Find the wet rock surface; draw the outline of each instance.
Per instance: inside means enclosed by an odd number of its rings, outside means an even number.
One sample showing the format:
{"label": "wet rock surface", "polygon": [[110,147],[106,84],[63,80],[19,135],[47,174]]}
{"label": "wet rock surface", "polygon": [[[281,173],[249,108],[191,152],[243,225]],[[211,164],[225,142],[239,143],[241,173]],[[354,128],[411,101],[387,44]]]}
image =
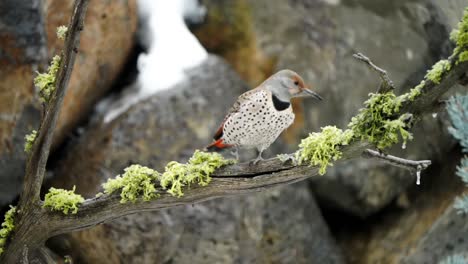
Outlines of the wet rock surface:
{"label": "wet rock surface", "polygon": [[411,253],[410,256],[403,259],[401,263],[423,263],[440,262],[451,256],[457,254],[468,258],[468,215],[459,213],[453,208],[453,207],[449,207],[439,218],[430,229],[427,234],[423,236],[421,240],[416,247]]}
{"label": "wet rock surface", "polygon": [[[59,249],[71,255],[77,260],[87,263],[114,263],[115,259],[123,263],[152,263],[156,262],[189,263],[310,263],[316,261],[320,263],[344,263],[340,251],[331,237],[306,183],[296,185],[260,194],[215,200],[193,205],[152,212],[147,212],[124,217],[98,227],[61,238],[66,241],[57,244],[72,246]],[[56,172],[56,182],[52,185],[69,188],[76,183],[78,192],[90,196],[98,191],[100,183],[108,177],[119,173],[130,163],[138,163],[162,170],[163,166],[171,160],[186,160],[196,148],[201,148],[208,143],[219,122],[237,96],[248,89],[246,85],[222,59],[211,56],[204,64],[189,73],[187,80],[167,91],[162,91],[130,108],[127,112],[110,123],[106,124],[95,121]]]}

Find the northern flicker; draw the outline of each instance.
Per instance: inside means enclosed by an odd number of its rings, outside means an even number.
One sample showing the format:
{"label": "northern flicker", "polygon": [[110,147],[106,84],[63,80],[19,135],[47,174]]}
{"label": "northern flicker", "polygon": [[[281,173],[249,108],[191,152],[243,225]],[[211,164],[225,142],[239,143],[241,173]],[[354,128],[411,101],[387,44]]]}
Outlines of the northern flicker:
{"label": "northern flicker", "polygon": [[238,160],[238,148],[256,148],[258,151],[258,157],[252,161],[255,164],[262,160],[262,153],[266,149],[274,142],[283,131],[293,123],[294,117],[290,101],[294,97],[311,96],[319,100],[323,100],[321,96],[307,88],[302,78],[296,72],[289,70],[281,70],[267,79],[258,87],[239,96],[237,100],[231,108],[216,132],[214,136],[214,142],[207,147],[208,150],[229,148],[230,147],[235,147],[235,155]]}

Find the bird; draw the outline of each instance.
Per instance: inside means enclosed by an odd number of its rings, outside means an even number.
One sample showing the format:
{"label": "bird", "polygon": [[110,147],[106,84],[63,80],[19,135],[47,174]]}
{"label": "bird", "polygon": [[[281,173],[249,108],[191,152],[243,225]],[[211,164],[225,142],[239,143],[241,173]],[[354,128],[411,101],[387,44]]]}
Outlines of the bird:
{"label": "bird", "polygon": [[321,96],[307,87],[302,77],[294,71],[287,69],[279,71],[268,78],[256,88],[248,91],[240,95],[230,109],[214,135],[212,143],[205,148],[209,151],[216,151],[228,148],[236,148],[233,152],[237,160],[239,159],[238,152],[239,148],[253,148],[258,150],[258,156],[249,163],[256,164],[263,159],[262,154],[278,137],[281,133],[293,123],[295,116],[292,109],[291,102],[291,98],[310,96],[319,100],[324,100]]}

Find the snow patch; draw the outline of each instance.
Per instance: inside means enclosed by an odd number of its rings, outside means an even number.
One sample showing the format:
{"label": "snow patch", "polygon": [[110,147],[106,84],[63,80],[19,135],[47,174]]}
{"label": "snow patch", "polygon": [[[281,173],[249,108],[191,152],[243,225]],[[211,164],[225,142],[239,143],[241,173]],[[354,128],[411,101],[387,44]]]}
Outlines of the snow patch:
{"label": "snow patch", "polygon": [[199,42],[194,35],[190,32],[185,23],[185,19],[195,22],[200,22],[204,17],[206,13],[206,9],[195,0],[137,0],[138,8],[139,24],[138,37],[139,41],[146,51],[140,54],[138,58],[137,65],[138,72],[137,83],[138,90],[136,93],[124,95],[116,107],[111,107],[111,109],[104,118],[104,122],[109,122],[124,112],[132,105],[149,96],[159,91],[167,89],[184,80],[186,76],[185,71],[201,64],[208,56],[206,51]]}
{"label": "snow patch", "polygon": [[191,15],[203,13],[203,9],[198,7],[198,2],[195,0],[139,0],[138,2],[141,15],[145,20],[147,24],[143,28],[147,30],[146,35],[141,41],[149,43],[148,47],[148,52],[140,54],[138,61],[138,67],[139,73],[138,80],[140,88],[140,94],[143,96],[148,96],[158,91],[166,89],[183,80],[185,76],[184,70],[194,67],[198,65],[207,58],[207,53],[196,38],[188,29],[183,18]]}

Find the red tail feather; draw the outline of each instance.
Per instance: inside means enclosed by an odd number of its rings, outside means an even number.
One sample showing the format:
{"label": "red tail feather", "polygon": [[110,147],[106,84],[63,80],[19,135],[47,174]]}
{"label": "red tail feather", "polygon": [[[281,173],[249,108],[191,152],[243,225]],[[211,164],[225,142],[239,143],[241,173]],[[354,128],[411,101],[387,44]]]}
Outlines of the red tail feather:
{"label": "red tail feather", "polygon": [[223,143],[223,139],[220,139],[216,140],[211,144],[206,147],[206,150],[220,150],[226,148],[232,147],[234,145],[225,144]]}

